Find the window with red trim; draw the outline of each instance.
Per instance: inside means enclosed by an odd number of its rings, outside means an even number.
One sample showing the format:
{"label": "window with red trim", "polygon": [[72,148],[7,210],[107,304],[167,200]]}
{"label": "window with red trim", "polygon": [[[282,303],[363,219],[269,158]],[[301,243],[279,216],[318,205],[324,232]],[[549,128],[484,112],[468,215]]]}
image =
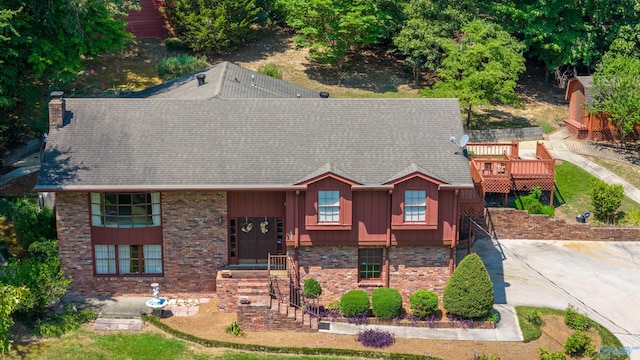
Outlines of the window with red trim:
{"label": "window with red trim", "polygon": [[382,263],[382,248],[375,248],[373,249],[359,249],[359,268],[358,275],[360,280],[377,279],[381,279]]}

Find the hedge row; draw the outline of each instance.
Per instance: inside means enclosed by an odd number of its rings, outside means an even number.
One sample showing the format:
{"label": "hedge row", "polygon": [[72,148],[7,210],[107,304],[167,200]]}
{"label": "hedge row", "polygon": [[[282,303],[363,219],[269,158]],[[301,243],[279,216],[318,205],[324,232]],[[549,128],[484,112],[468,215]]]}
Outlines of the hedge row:
{"label": "hedge row", "polygon": [[169,326],[156,317],[147,315],[142,315],[142,319],[177,338],[199,344],[206,347],[226,348],[247,351],[274,353],[281,353],[305,355],[344,356],[352,357],[397,360],[443,360],[435,357],[414,354],[392,353],[330,348],[285,347],[280,347],[252,344],[243,344],[216,340],[206,339],[182,332]]}

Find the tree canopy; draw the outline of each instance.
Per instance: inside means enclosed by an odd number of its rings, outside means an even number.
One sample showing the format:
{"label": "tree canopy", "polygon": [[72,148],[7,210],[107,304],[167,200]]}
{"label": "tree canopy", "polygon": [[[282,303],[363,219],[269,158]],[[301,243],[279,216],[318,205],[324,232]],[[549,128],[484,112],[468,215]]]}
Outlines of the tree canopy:
{"label": "tree canopy", "polygon": [[258,19],[260,8],[255,7],[255,0],[167,0],[167,7],[173,28],[181,39],[194,51],[208,54],[223,53],[233,50],[251,38],[254,32],[251,27]]}
{"label": "tree canopy", "polygon": [[382,5],[389,5],[378,1],[354,0],[281,0],[286,10],[286,23],[297,31],[296,41],[301,45],[310,47],[310,56],[318,62],[341,65],[349,52],[356,49],[376,44],[388,36],[391,24],[390,8]]}
{"label": "tree canopy", "polygon": [[5,115],[0,120],[0,151],[22,141],[22,136],[30,130],[24,118],[32,116],[34,105],[39,99],[43,86],[46,90],[47,84],[67,79],[82,69],[82,59],[122,48],[131,35],[126,32],[125,12],[133,6],[129,2],[122,0],[75,0],[53,1],[25,0],[0,0],[0,44],[2,48],[0,52],[0,107]]}
{"label": "tree canopy", "polygon": [[593,101],[588,105],[589,113],[601,113],[609,115],[609,120],[615,125],[620,139],[624,141],[637,125],[640,125],[640,59],[614,53],[606,55],[593,76]]}
{"label": "tree canopy", "polygon": [[462,32],[455,38],[442,43],[445,53],[441,66],[437,71],[441,81],[434,84],[432,88],[426,88],[420,93],[427,97],[457,97],[467,115],[466,124],[467,128],[471,127],[471,120],[473,107],[481,105],[488,105],[493,102],[508,103],[514,103],[518,101],[515,91],[516,82],[520,74],[525,70],[522,44],[495,24],[482,20],[474,20],[462,28]]}
{"label": "tree canopy", "polygon": [[419,85],[422,69],[435,70],[441,61],[444,51],[443,44],[453,38],[456,32],[460,30],[462,26],[472,19],[471,5],[466,1],[454,2],[439,2],[431,0],[409,0],[404,5],[403,9],[405,19],[397,35],[392,39],[399,53],[405,56],[413,68],[414,80]]}

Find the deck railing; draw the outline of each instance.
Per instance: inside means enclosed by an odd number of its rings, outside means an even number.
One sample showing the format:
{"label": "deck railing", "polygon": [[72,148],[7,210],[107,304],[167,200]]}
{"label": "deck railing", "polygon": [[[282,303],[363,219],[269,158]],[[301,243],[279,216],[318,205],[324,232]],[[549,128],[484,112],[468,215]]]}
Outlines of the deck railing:
{"label": "deck railing", "polygon": [[468,153],[474,156],[504,156],[505,154],[512,157],[518,157],[518,142],[513,142],[511,143],[468,143],[466,146]]}
{"label": "deck railing", "polygon": [[276,255],[268,254],[268,260],[267,267],[269,279],[273,276],[282,276],[287,274],[287,255]]}

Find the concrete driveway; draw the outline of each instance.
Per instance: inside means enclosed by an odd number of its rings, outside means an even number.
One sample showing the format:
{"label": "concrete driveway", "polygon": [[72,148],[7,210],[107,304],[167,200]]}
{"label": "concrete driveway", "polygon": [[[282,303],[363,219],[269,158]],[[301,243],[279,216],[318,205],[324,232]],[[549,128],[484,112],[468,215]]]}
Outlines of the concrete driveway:
{"label": "concrete driveway", "polygon": [[632,242],[547,241],[541,240],[504,240],[494,243],[486,237],[476,241],[472,249],[483,258],[494,284],[496,303],[500,304],[541,306],[564,309],[570,304],[577,307],[580,311],[612,331],[631,352],[631,359],[640,359],[640,243]]}

